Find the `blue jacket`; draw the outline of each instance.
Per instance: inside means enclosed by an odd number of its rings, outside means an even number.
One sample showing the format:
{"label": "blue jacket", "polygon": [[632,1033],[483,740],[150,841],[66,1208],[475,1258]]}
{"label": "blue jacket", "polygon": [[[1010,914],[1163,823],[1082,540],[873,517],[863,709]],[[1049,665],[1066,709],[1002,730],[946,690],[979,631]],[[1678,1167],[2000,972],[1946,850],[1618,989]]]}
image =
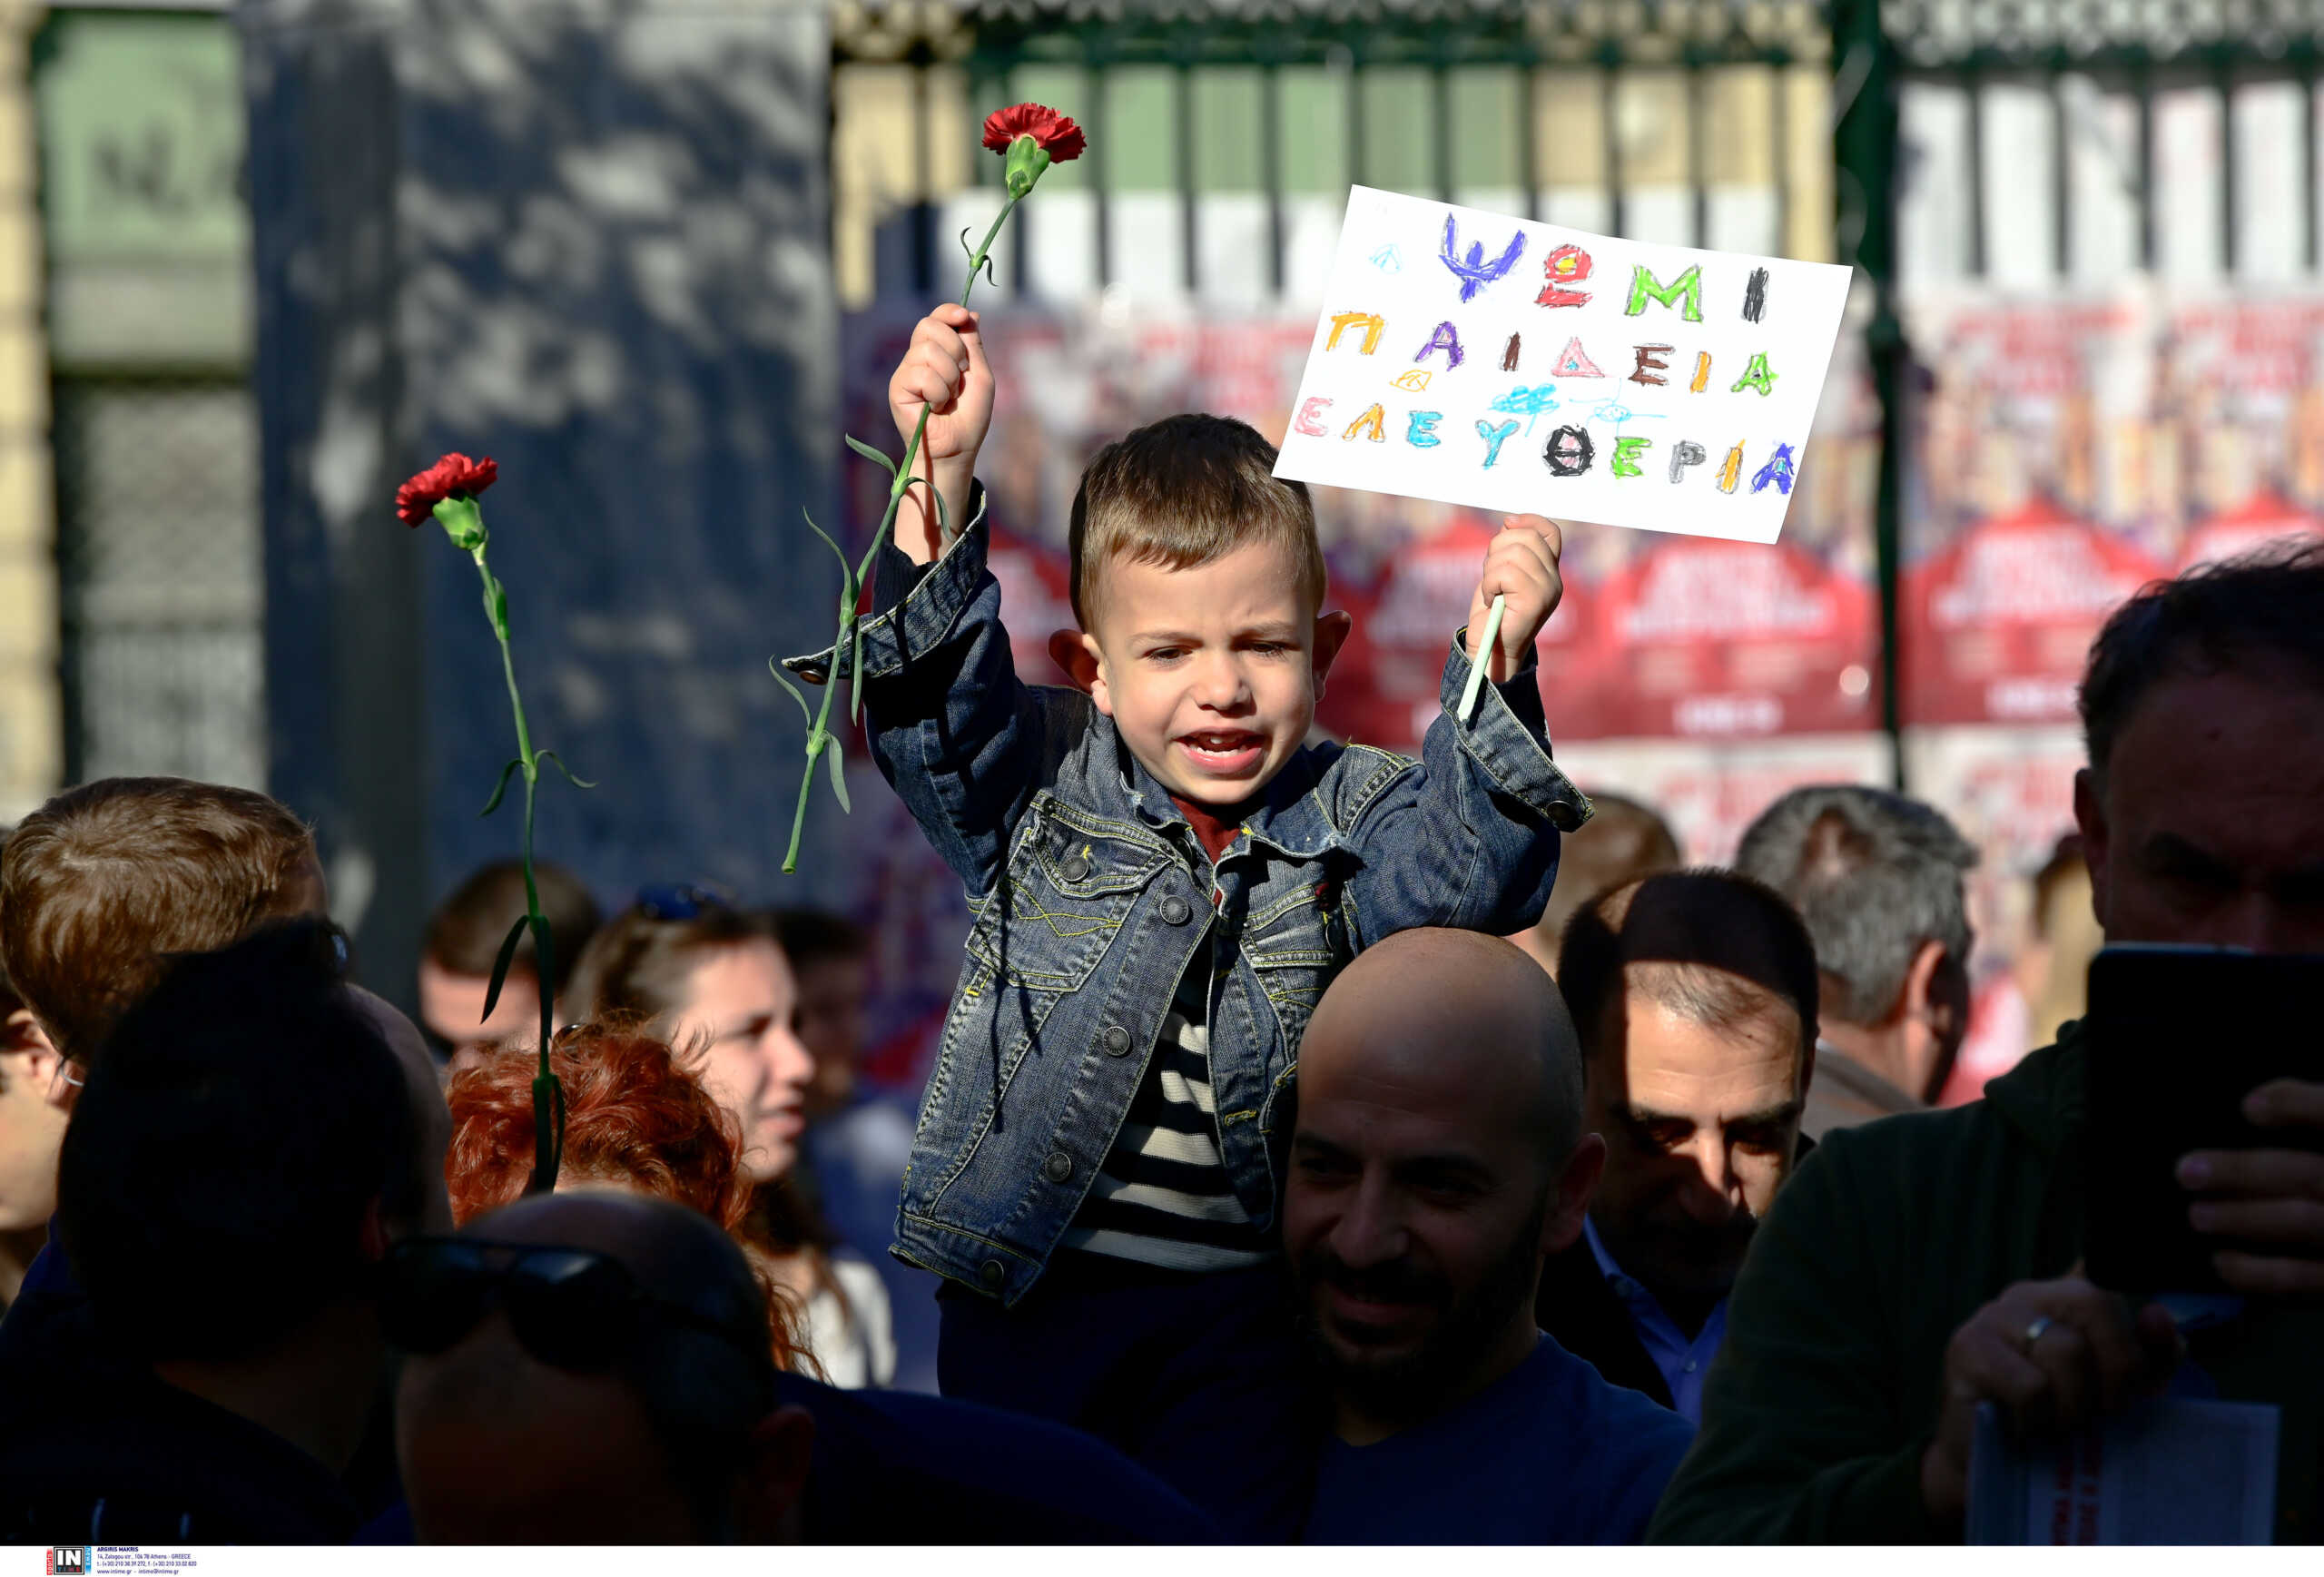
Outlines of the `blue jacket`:
{"label": "blue jacket", "polygon": [[[980,507],[966,533],[924,571],[890,547],[878,573],[883,608],[862,626],[865,706],[875,759],[939,853],[966,884],[972,918],[964,966],[919,1120],[897,1225],[897,1255],[1013,1305],[1039,1277],[1123,1124],[1181,977],[1200,950],[1211,948],[1219,980],[1208,1044],[1225,1164],[1238,1200],[1262,1230],[1275,1225],[1279,1159],[1275,1143],[1302,1030],[1326,985],[1356,951],[1401,929],[1447,926],[1507,934],[1538,920],[1555,879],[1559,832],[1580,826],[1590,806],[1552,763],[1533,668],[1484,689],[1469,724],[1450,719],[1469,668],[1457,636],[1443,674],[1443,705],[1419,761],[1365,745],[1304,748],[1274,779],[1215,868],[1165,788],[1135,760],[1108,720],[1078,690],[1024,685],[1015,675]],[[845,665],[830,649],[787,665],[815,678]]]}

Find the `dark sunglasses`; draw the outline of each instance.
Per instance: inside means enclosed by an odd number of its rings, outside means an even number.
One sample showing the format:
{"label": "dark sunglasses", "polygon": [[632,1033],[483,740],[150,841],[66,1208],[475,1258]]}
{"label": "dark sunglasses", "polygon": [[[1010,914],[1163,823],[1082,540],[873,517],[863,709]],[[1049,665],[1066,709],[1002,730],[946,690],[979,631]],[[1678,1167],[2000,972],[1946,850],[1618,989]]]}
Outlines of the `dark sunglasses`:
{"label": "dark sunglasses", "polygon": [[771,1355],[769,1336],[741,1318],[719,1318],[646,1292],[625,1267],[607,1255],[582,1249],[508,1245],[467,1238],[414,1237],[393,1245],[383,1263],[378,1311],[389,1345],[409,1354],[438,1355],[461,1341],[494,1307],[503,1311],[519,1344],[538,1362],[574,1373],[601,1373],[620,1365],[657,1328],[678,1326],[711,1333],[755,1360]]}
{"label": "dark sunglasses", "polygon": [[699,885],[656,884],[639,889],[634,905],[647,918],[657,922],[682,922],[697,919],[707,911],[724,911],[734,907],[731,899],[722,892]]}

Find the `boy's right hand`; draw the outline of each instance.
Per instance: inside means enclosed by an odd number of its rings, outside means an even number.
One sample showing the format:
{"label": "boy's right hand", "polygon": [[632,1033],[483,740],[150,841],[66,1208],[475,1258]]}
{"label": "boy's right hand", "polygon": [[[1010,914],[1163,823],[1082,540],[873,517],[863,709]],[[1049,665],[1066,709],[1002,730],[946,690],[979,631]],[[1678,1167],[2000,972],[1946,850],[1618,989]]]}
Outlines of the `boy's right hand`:
{"label": "boy's right hand", "polygon": [[[914,472],[942,494],[945,517],[954,535],[964,528],[976,458],[991,422],[995,384],[981,345],[977,315],[958,305],[946,303],[917,323],[909,348],[889,387],[891,410],[901,436],[908,444],[925,410],[928,419]],[[908,490],[897,512],[895,543],[919,565],[934,561],[947,545],[926,487],[915,486]]]}

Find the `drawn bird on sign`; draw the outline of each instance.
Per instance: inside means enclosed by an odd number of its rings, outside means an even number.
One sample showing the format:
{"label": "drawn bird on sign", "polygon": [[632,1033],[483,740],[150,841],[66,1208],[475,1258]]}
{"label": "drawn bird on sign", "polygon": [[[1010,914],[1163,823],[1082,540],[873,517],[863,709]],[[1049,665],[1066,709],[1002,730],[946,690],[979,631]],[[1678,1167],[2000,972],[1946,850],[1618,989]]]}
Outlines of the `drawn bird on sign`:
{"label": "drawn bird on sign", "polygon": [[1556,411],[1560,407],[1559,394],[1554,385],[1544,384],[1531,387],[1516,387],[1492,403],[1488,409],[1494,412],[1527,418],[1527,434],[1531,437],[1534,420],[1541,415]]}
{"label": "drawn bird on sign", "polygon": [[1488,264],[1483,259],[1483,242],[1472,242],[1464,261],[1459,255],[1455,219],[1448,213],[1440,259],[1462,283],[1460,301],[1468,303],[1483,287],[1506,276],[1522,255],[1525,244],[1524,232],[1516,232],[1501,256]]}

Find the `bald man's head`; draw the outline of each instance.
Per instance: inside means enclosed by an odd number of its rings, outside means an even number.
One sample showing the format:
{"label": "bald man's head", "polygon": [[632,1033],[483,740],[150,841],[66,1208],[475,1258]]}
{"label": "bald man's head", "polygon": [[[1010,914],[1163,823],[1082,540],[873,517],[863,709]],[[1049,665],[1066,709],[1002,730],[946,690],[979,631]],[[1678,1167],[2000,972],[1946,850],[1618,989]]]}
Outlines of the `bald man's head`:
{"label": "bald man's head", "polygon": [[1304,1296],[1313,1344],[1334,1377],[1343,1437],[1359,1444],[1434,1413],[1523,1361],[1540,1338],[1531,1313],[1542,1257],[1574,1242],[1604,1153],[1601,1142],[1581,1132],[1581,1076],[1577,1038],[1552,981],[1526,954],[1502,940],[1459,931],[1399,932],[1359,955],[1328,990],[1302,1040],[1296,1117],[1284,1207],[1285,1246]]}
{"label": "bald man's head", "polygon": [[[812,1424],[800,1410],[777,1408],[772,1341],[763,1295],[747,1260],[715,1224],[679,1205],[625,1193],[587,1190],[527,1198],[472,1222],[461,1239],[485,1247],[488,1270],[518,1277],[494,1282],[495,1297],[478,1301],[470,1282],[433,1271],[441,1309],[473,1317],[464,1328],[438,1329],[445,1344],[413,1353],[404,1368],[397,1405],[399,1454],[419,1536],[428,1543],[690,1543],[773,1535],[803,1484]],[[526,1258],[526,1250],[581,1250],[619,1267],[614,1286],[549,1255]],[[558,1342],[612,1322],[617,1337],[578,1357]],[[565,1282],[573,1296],[542,1280]]]}
{"label": "bald man's head", "polygon": [[1363,952],[1334,981],[1311,1020],[1301,1045],[1300,1086],[1304,1097],[1321,1080],[1334,1080],[1344,1067],[1396,1069],[1473,1091],[1494,1090],[1496,1099],[1477,1102],[1479,1119],[1496,1118],[1519,1124],[1546,1163],[1561,1162],[1581,1135],[1582,1078],[1579,1038],[1558,988],[1527,955],[1506,941],[1472,931],[1422,929],[1398,932]]}

